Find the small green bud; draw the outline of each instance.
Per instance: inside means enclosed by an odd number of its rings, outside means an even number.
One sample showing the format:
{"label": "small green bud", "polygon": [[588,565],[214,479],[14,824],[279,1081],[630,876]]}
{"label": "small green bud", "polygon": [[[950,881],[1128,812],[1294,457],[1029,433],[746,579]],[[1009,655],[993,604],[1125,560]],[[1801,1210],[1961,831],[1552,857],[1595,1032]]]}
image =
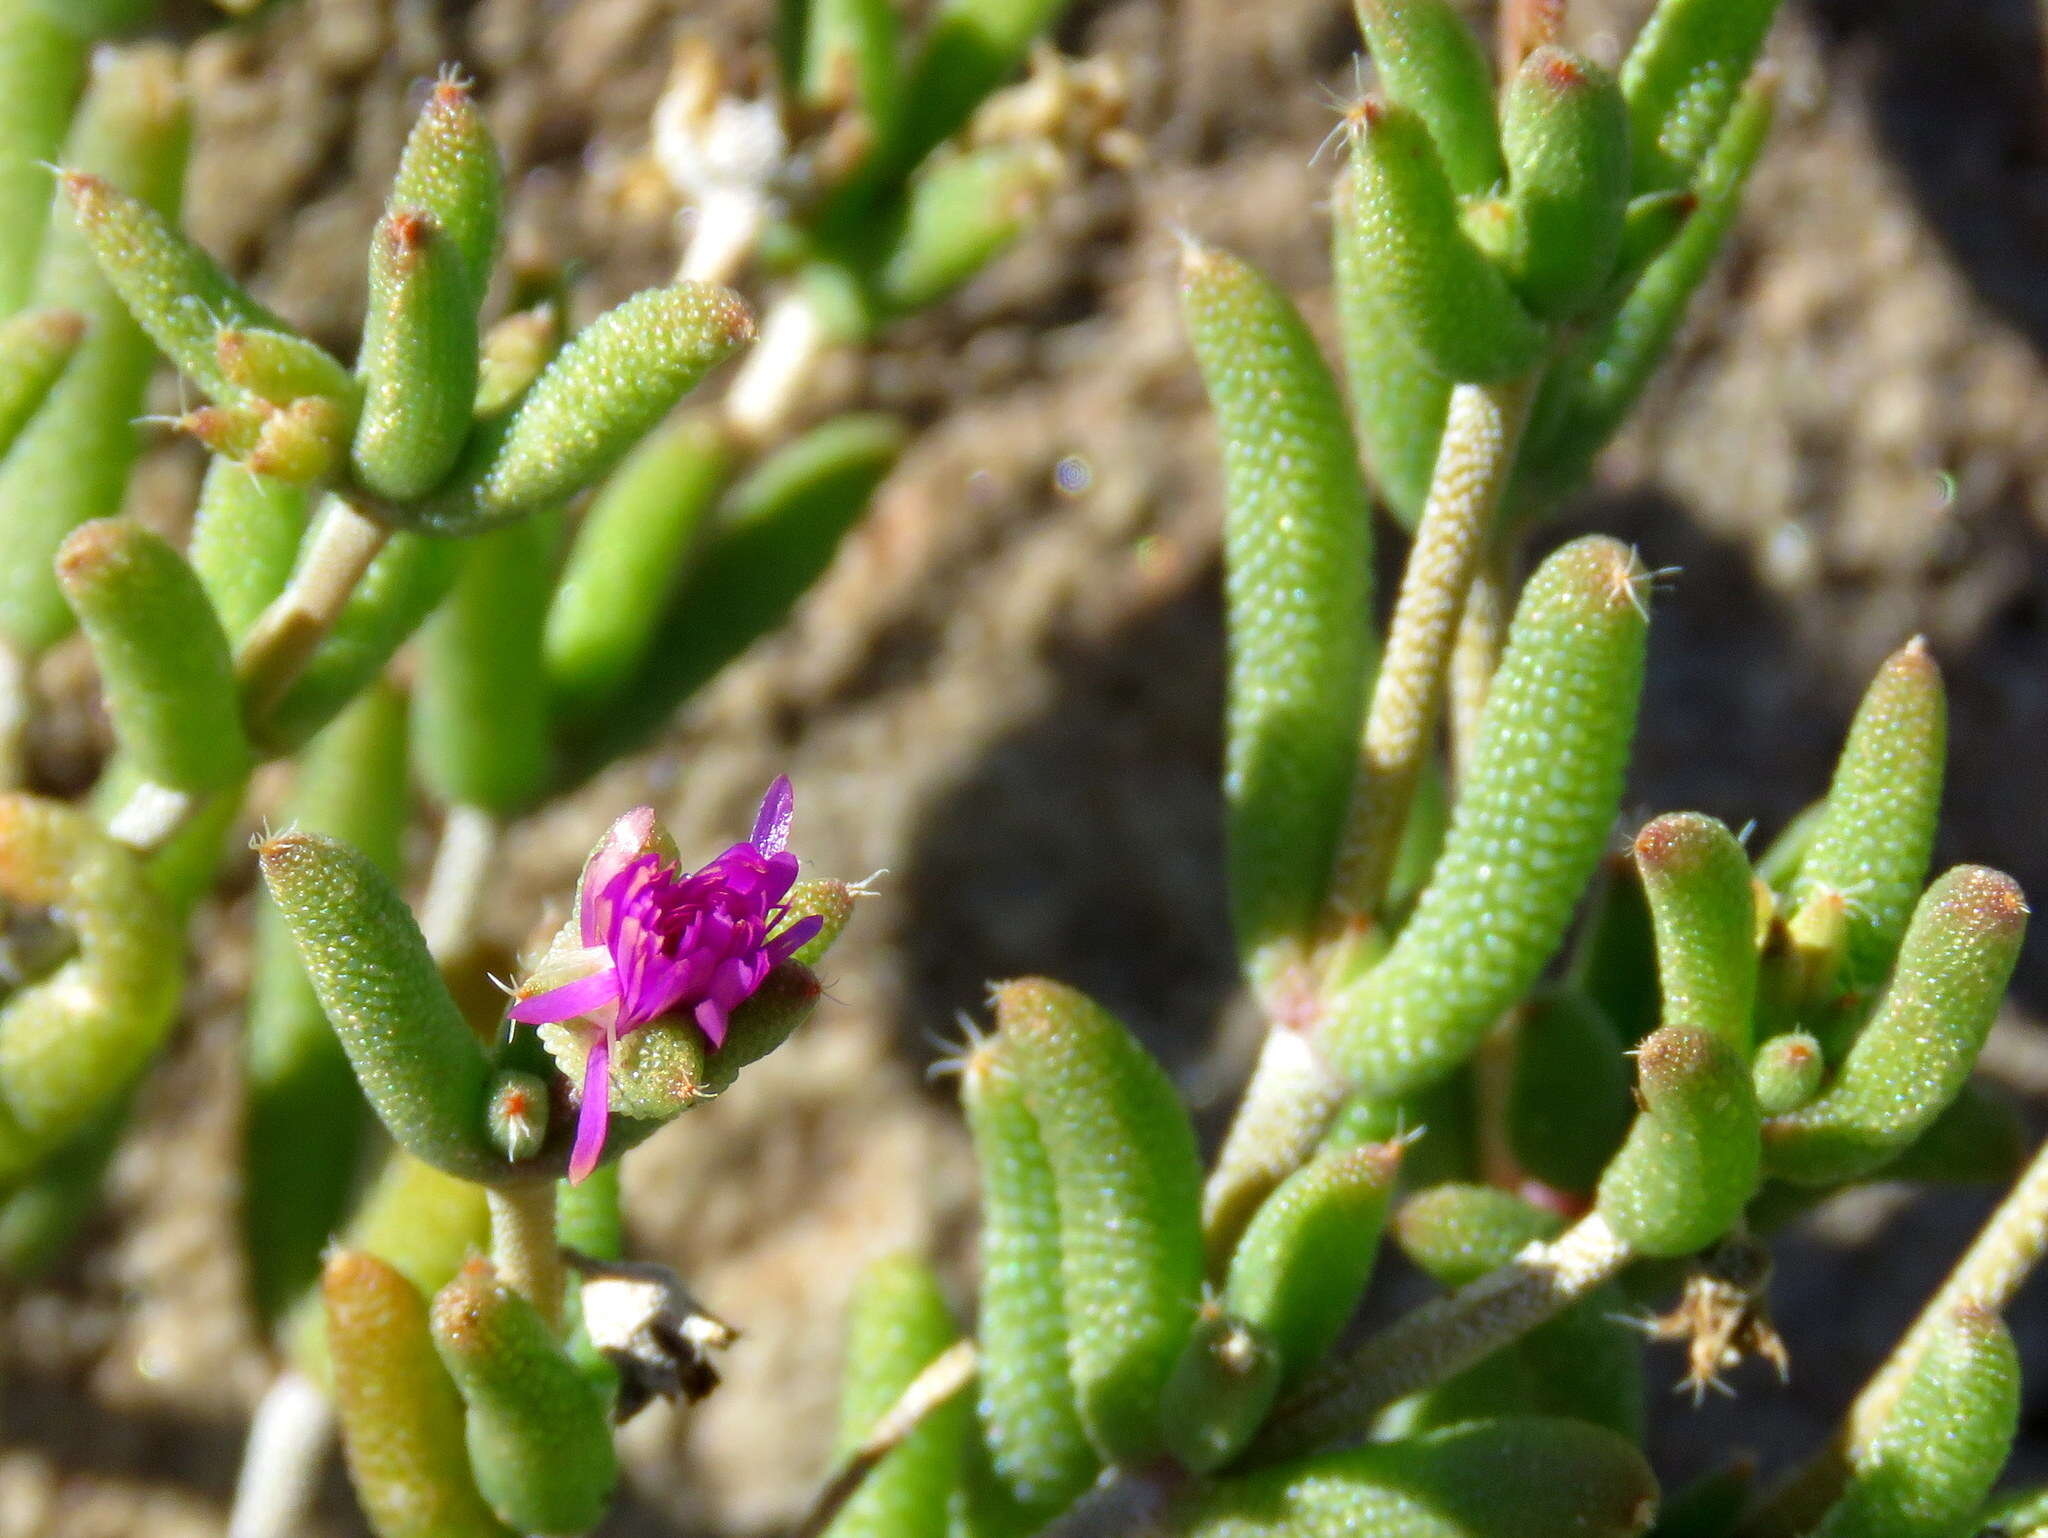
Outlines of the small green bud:
{"label": "small green bud", "polygon": [[1445,1287],[1458,1288],[1509,1263],[1528,1245],[1554,1237],[1563,1227],[1557,1215],[1536,1206],[1516,1194],[1490,1186],[1448,1183],[1422,1190],[1402,1204],[1395,1217],[1393,1233],[1406,1258]]}
{"label": "small green bud", "polygon": [[5,453],[49,395],[85,336],[86,318],[70,310],[45,310],[26,311],[0,322],[0,457]]}
{"label": "small green bud", "polygon": [[815,914],[824,921],[818,933],[791,957],[800,964],[814,969],[836,942],[850,920],[859,898],[869,894],[866,886],[850,884],[836,878],[805,877],[798,879],[786,898],[789,924]]}
{"label": "small green bud", "polygon": [[1843,986],[1867,987],[1881,979],[1891,963],[1928,870],[1939,813],[1946,751],[1946,700],[1940,673],[1922,640],[1915,637],[1885,662],[1861,703],[1840,756],[1826,802],[1827,810],[1809,845],[1790,894],[1795,932],[1809,906],[1837,895],[1846,904],[1848,924]]}
{"label": "small green bud", "polygon": [[1278,1186],[1258,1208],[1231,1257],[1222,1300],[1232,1317],[1257,1330],[1270,1343],[1280,1368],[1279,1388],[1289,1391],[1323,1362],[1362,1299],[1373,1271],[1391,1194],[1401,1168],[1404,1145],[1392,1142],[1321,1154]]}
{"label": "small green bud", "polygon": [[1643,1107],[1624,1145],[1600,1180],[1596,1206],[1618,1236],[1641,1253],[1654,1256],[1689,1255],[1727,1233],[1756,1189],[1760,1176],[1759,1118],[1749,1066],[1721,1037],[1689,1027],[1666,1026],[1648,1036],[1637,1050],[1638,1097]]}
{"label": "small green bud", "polygon": [[1035,978],[998,985],[994,990],[998,1026],[1045,1147],[1056,1185],[1070,1364],[1081,1417],[1099,1451],[1110,1461],[1132,1461],[1157,1452],[1159,1397],[1192,1328],[1201,1284],[1200,1171],[1187,1113],[1165,1072],[1117,1020],[1078,992]]}
{"label": "small green bud", "polygon": [[1738,1053],[1748,1052],[1757,981],[1756,905],[1748,859],[1729,829],[1713,818],[1688,813],[1662,816],[1645,825],[1632,845],[1654,925],[1664,1022],[1711,1031]]}
{"label": "small green bud", "polygon": [[1055,1177],[1015,1068],[1015,1051],[1000,1037],[971,1046],[962,1063],[962,1101],[980,1175],[981,1203],[978,1411],[989,1451],[992,1477],[1025,1512],[1050,1517],[1088,1486],[1100,1464],[1080,1421],[1068,1360],[1068,1325],[1063,1291],[1059,1212]]}
{"label": "small green bud", "polygon": [[1478,42],[1456,7],[1445,0],[1355,0],[1356,17],[1387,99],[1415,114],[1425,126],[1453,190],[1462,198],[1485,195],[1504,180],[1506,173],[1495,115],[1492,73]]}
{"label": "small green bud", "polygon": [[1628,105],[1635,165],[1634,186],[1638,192],[1686,185],[1716,143],[1759,54],[1779,0],[1662,0],[1638,35],[1622,68],[1621,86]]}
{"label": "small green bud", "polygon": [[1247,264],[1214,248],[1189,245],[1182,260],[1182,305],[1218,424],[1226,468],[1225,566],[1231,647],[1226,726],[1225,790],[1232,904],[1241,952],[1248,957],[1272,942],[1306,938],[1327,893],[1336,844],[1356,769],[1360,719],[1375,648],[1371,632],[1371,540],[1368,504],[1338,391],[1306,327],[1284,295]]}
{"label": "small green bud", "polygon": [[[803,965],[791,961],[769,974],[758,990],[732,1013],[725,1042],[714,1050],[693,1020],[670,1018],[649,1023],[619,1038],[610,1065],[613,1111],[658,1125],[729,1088],[741,1070],[780,1046],[809,1018],[821,991],[816,977]],[[562,1072],[580,1084],[589,1043],[574,1032],[547,1037]]]}
{"label": "small green bud", "polygon": [[468,291],[467,308],[472,319],[481,305],[495,265],[501,226],[502,176],[496,148],[466,83],[450,73],[444,73],[409,134],[387,206],[421,210],[446,232],[461,260]]}
{"label": "small green bud", "polygon": [[1164,1526],[1176,1538],[1473,1538],[1633,1538],[1648,1528],[1657,1506],[1657,1481],[1637,1448],[1611,1431],[1567,1419],[1526,1416],[1472,1422],[1406,1439],[1319,1455],[1198,1488]]}
{"label": "small green bud", "polygon": [[1612,76],[1592,62],[1548,44],[1529,54],[1507,89],[1502,108],[1502,137],[1509,168],[1510,203],[1516,217],[1507,269],[1518,292],[1536,314],[1549,318],[1575,316],[1603,292],[1616,268],[1627,210],[1630,177],[1628,123],[1620,91]]}
{"label": "small green bud", "polygon": [[422,497],[439,485],[452,469],[469,432],[478,379],[478,333],[468,271],[454,238],[429,214],[414,208],[398,208],[384,218],[372,239],[369,261],[369,297],[359,366],[365,397],[351,452],[355,470],[365,488],[379,497],[402,502]]}
{"label": "small green bud", "polygon": [[477,1489],[499,1518],[522,1533],[577,1536],[596,1524],[608,1505],[618,1472],[606,1405],[566,1354],[530,1301],[499,1282],[489,1262],[474,1258],[434,1298],[430,1321],[433,1344],[464,1402],[464,1437]]}
{"label": "small green bud", "polygon": [[1571,989],[1544,989],[1532,997],[1514,1032],[1512,1072],[1505,1115],[1508,1140],[1516,1160],[1529,1175],[1563,1192],[1590,1192],[1627,1134],[1631,1113],[1628,1067],[1622,1040],[1596,1003]]}
{"label": "small green bud", "polygon": [[1819,1042],[1809,1035],[1795,1032],[1769,1038],[1758,1048],[1753,1065],[1753,1081],[1761,1114],[1770,1118],[1796,1111],[1811,1101],[1819,1092],[1825,1072],[1825,1059]]}
{"label": "small green bud", "polygon": [[228,643],[192,567],[160,537],[127,520],[107,519],[84,524],[67,538],[57,557],[57,579],[91,643],[117,740],[144,776],[167,789],[200,796],[238,783],[248,770],[251,755],[242,729],[239,697]]}
{"label": "small green bud", "polygon": [[435,1354],[422,1295],[404,1276],[372,1254],[342,1249],[328,1258],[322,1276],[327,1333],[333,1365],[333,1389],[351,1481],[378,1538],[510,1538],[476,1491],[463,1442],[463,1408],[454,1386]]}
{"label": "small green bud", "polygon": [[257,846],[265,882],[297,945],[302,962],[370,1103],[394,1138],[418,1157],[462,1178],[486,1182],[505,1178],[509,1167],[486,1133],[485,1118],[488,1071],[483,1051],[444,984],[409,911],[387,876],[362,853],[321,833],[286,832]]}
{"label": "small green bud", "polygon": [[549,1122],[549,1088],[538,1076],[516,1070],[500,1071],[491,1082],[486,1109],[488,1135],[507,1161],[520,1162],[537,1156],[543,1145]]}
{"label": "small green bud", "polygon": [[1168,1449],[1183,1466],[1197,1473],[1209,1473],[1231,1461],[1255,1435],[1277,1397],[1282,1377],[1280,1353],[1266,1332],[1214,1305],[1205,1306],[1164,1390],[1160,1415],[1163,1438]]}
{"label": "small green bud", "polygon": [[2000,872],[1962,865],[1944,874],[1928,890],[1915,910],[1886,993],[1821,1097],[1793,1113],[1772,1118],[1764,1130],[1771,1174],[1804,1184],[1833,1184],[1872,1172],[1926,1131],[1963,1086],[1998,1010],[2025,932],[2028,907],[2017,884]]}
{"label": "small green bud", "polygon": [[1534,367],[1547,343],[1546,333],[1461,223],[1456,196],[1420,119],[1403,107],[1367,101],[1351,136],[1350,191],[1337,205],[1350,227],[1338,238],[1358,242],[1357,274],[1399,339],[1435,371],[1457,382],[1501,383]]}

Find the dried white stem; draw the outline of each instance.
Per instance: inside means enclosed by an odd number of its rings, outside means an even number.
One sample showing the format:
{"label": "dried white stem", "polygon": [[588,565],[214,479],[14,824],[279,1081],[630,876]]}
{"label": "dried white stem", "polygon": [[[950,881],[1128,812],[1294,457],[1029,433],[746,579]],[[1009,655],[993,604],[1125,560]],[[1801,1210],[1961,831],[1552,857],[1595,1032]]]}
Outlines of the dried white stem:
{"label": "dried white stem", "polygon": [[499,826],[495,819],[477,807],[456,805],[447,812],[420,911],[420,925],[431,956],[444,967],[465,954],[474,943],[483,894],[498,846]]}
{"label": "dried white stem", "polygon": [[147,855],[162,847],[176,833],[197,804],[191,794],[145,780],[136,786],[127,799],[108,821],[107,831],[111,837]]}
{"label": "dried white stem", "polygon": [[386,529],[335,496],[326,501],[304,552],[286,588],[260,615],[238,648],[236,665],[248,717],[259,720],[281,697],[335,623],[347,601],[389,536]]}
{"label": "dried white stem", "polygon": [[245,1444],[227,1529],[227,1538],[295,1538],[302,1533],[335,1433],[332,1407],[319,1387],[295,1369],[285,1369],[274,1379],[256,1409]]}
{"label": "dried white stem", "polygon": [[491,1259],[501,1280],[532,1303],[552,1331],[561,1332],[566,1273],[557,1230],[556,1188],[552,1180],[543,1179],[485,1187],[490,1224]]}
{"label": "dried white stem", "polygon": [[1401,1399],[1445,1380],[1527,1333],[1614,1276],[1634,1255],[1597,1212],[1582,1219],[1554,1241],[1529,1245],[1514,1261],[1450,1295],[1416,1309],[1310,1380],[1293,1400],[1281,1406],[1253,1449],[1262,1461],[1281,1459],[1364,1435],[1380,1412]]}
{"label": "dried white stem", "polygon": [[1316,1048],[1307,1032],[1280,1024],[1269,1031],[1243,1098],[1204,1191],[1204,1236],[1213,1269],[1221,1269],[1261,1200],[1311,1156],[1349,1092],[1349,1086]]}
{"label": "dried white stem", "polygon": [[818,1538],[857,1493],[875,1467],[919,1428],[930,1414],[964,1390],[972,1380],[978,1367],[973,1342],[961,1339],[925,1366],[829,1479],[796,1531],[795,1538]]}
{"label": "dried white stem", "polygon": [[1453,785],[1462,786],[1467,780],[1484,706],[1503,651],[1511,610],[1510,551],[1505,543],[1496,539],[1473,579],[1453,646],[1449,671],[1449,719]]}
{"label": "dried white stem", "polygon": [[776,300],[768,309],[755,342],[734,377],[723,404],[728,425],[743,442],[758,446],[772,442],[786,427],[829,340],[826,325],[814,302],[805,293],[793,291]]}
{"label": "dried white stem", "polygon": [[1381,897],[1399,845],[1418,777],[1432,747],[1461,616],[1513,464],[1528,400],[1528,385],[1520,382],[1500,386],[1459,385],[1453,390],[1429,490],[1405,569],[1365,723],[1358,773],[1339,847],[1331,891],[1333,905],[1346,919],[1369,915]]}
{"label": "dried white stem", "polygon": [[751,260],[767,219],[768,201],[758,190],[741,186],[719,186],[704,191],[694,209],[694,223],[677,273],[680,279],[719,284],[731,284]]}

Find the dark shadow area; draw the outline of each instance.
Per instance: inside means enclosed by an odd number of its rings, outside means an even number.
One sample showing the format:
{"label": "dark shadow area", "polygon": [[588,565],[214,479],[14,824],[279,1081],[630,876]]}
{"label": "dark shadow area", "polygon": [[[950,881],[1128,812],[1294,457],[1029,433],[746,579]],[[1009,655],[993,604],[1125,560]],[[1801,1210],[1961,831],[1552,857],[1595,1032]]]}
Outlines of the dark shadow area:
{"label": "dark shadow area", "polygon": [[1832,52],[1831,64],[1868,63],[1877,123],[1888,150],[1907,178],[1927,220],[1982,298],[2042,350],[2048,350],[2048,206],[2048,94],[2041,12],[2032,0],[1808,0],[1808,10]]}
{"label": "dark shadow area", "polygon": [[[239,1420],[214,1420],[157,1411],[109,1409],[87,1387],[67,1377],[57,1378],[18,1364],[8,1364],[5,1400],[0,1405],[0,1445],[10,1449],[35,1448],[48,1456],[63,1481],[124,1482],[141,1475],[156,1484],[175,1485],[199,1499],[224,1506],[231,1495],[246,1428]],[[348,1499],[339,1485],[334,1492]]]}

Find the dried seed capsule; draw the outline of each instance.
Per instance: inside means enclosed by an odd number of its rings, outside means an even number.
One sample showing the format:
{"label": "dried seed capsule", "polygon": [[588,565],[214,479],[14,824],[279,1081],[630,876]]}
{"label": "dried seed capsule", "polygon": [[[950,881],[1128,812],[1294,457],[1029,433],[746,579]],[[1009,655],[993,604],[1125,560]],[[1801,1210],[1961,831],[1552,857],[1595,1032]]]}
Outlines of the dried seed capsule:
{"label": "dried seed capsule", "polygon": [[1628,1066],[1621,1038],[1599,1007],[1584,995],[1568,989],[1544,989],[1530,1000],[1513,1035],[1513,1068],[1505,1114],[1507,1134],[1514,1157],[1530,1175],[1564,1192],[1590,1192],[1626,1135],[1631,1115]]}
{"label": "dried seed capsule", "polygon": [[618,1472],[606,1405],[572,1362],[531,1303],[498,1280],[490,1263],[474,1258],[434,1298],[430,1319],[433,1343],[464,1403],[464,1439],[477,1489],[500,1519],[525,1534],[576,1535],[595,1525],[608,1505]]}
{"label": "dried seed capsule", "polygon": [[496,260],[501,224],[502,176],[496,148],[466,83],[445,73],[423,108],[408,137],[387,206],[423,210],[447,233],[462,261],[469,296],[467,306],[472,318],[484,299]]}
{"label": "dried seed capsule", "polygon": [[1925,1132],[1961,1090],[1998,1010],[2025,932],[2027,907],[2018,885],[2000,872],[1962,865],[1944,874],[1928,890],[1915,910],[1885,995],[1822,1095],[1795,1113],[1772,1118],[1764,1130],[1770,1173],[1804,1184],[1831,1184],[1871,1173]]}
{"label": "dried seed capsule", "polygon": [[1271,943],[1306,938],[1327,891],[1337,838],[1356,768],[1360,715],[1372,658],[1369,506],[1338,393],[1311,336],[1288,300],[1256,271],[1220,250],[1190,245],[1182,261],[1183,308],[1216,417],[1226,468],[1226,595],[1231,643],[1225,782],[1231,896],[1240,949],[1248,957]]}
{"label": "dried seed capsule", "polygon": [[[339,1227],[357,1180],[364,1128],[362,1095],[277,908],[264,896],[257,900],[254,961],[246,1028],[243,1218],[252,1290],[260,1315],[273,1320],[295,1300],[317,1273],[320,1249]],[[335,837],[353,846],[395,882],[400,876],[400,843],[408,810],[403,700],[380,681],[312,741],[301,757],[285,816],[290,826]]]}
{"label": "dried seed capsule", "polygon": [[1260,1206],[1231,1257],[1222,1299],[1231,1316],[1257,1329],[1272,1346],[1280,1367],[1279,1390],[1290,1390],[1323,1361],[1363,1297],[1373,1271],[1392,1189],[1401,1168],[1403,1145],[1395,1141],[1320,1155],[1277,1187]]}
{"label": "dried seed capsule", "polygon": [[324,834],[288,831],[257,847],[265,882],[299,950],[300,957],[370,1104],[395,1139],[418,1157],[466,1179],[488,1182],[507,1178],[511,1168],[487,1137],[484,1121],[488,1069],[482,1050],[445,985],[411,914],[388,878],[366,855]]}
{"label": "dried seed capsule", "polygon": [[469,433],[477,390],[479,341],[469,273],[454,236],[425,211],[407,207],[392,211],[379,225],[370,246],[367,306],[359,365],[365,395],[350,454],[361,485],[379,497],[404,502],[427,495],[449,475]]}
{"label": "dried seed capsule", "polygon": [[1321,1044],[1361,1090],[1376,1095],[1400,1094],[1442,1076],[1470,1053],[1487,1027],[1530,988],[1562,937],[1615,817],[1640,692],[1646,632],[1642,571],[1631,551],[1608,538],[1588,537],[1567,545],[1547,559],[1525,589],[1485,708],[1468,785],[1456,807],[1437,870],[1392,949],[1379,965],[1329,1000]]}
{"label": "dried seed capsule", "polygon": [[1316,1456],[1207,1486],[1189,1496],[1165,1527],[1178,1538],[1533,1538],[1569,1532],[1587,1538],[1631,1538],[1647,1529],[1656,1511],[1657,1482],[1637,1449],[1610,1431],[1566,1419],[1509,1417],[1454,1426],[1417,1437]]}
{"label": "dried seed capsule", "polygon": [[1847,919],[1841,986],[1866,988],[1881,979],[1889,968],[1928,870],[1939,813],[1946,752],[1946,702],[1941,676],[1923,641],[1916,637],[1885,662],[1860,705],[1839,758],[1821,819],[1789,892],[1795,932],[1816,906],[1840,900]]}
{"label": "dried seed capsule", "polygon": [[1164,1390],[1161,1407],[1162,1434],[1168,1451],[1184,1466],[1198,1473],[1209,1473],[1229,1462],[1249,1443],[1275,1402],[1282,1377],[1279,1352],[1266,1332],[1211,1305],[1205,1306]]}
{"label": "dried seed capsule", "polygon": [[1344,237],[1358,243],[1357,275],[1401,340],[1430,367],[1456,382],[1501,383],[1531,368],[1541,356],[1548,336],[1461,223],[1457,200],[1420,119],[1400,106],[1368,102],[1351,137],[1352,195],[1345,209],[1355,227]]}
{"label": "dried seed capsule", "polygon": [[1000,984],[994,991],[998,1025],[1045,1146],[1057,1191],[1070,1364],[1082,1420],[1106,1461],[1134,1461],[1159,1451],[1159,1396],[1194,1323],[1203,1266],[1199,1211],[1200,1175],[1192,1130],[1175,1089],[1157,1063],[1114,1017],[1074,990],[1037,979]]}
{"label": "dried seed capsule", "polygon": [[1426,126],[1453,190],[1461,197],[1483,196],[1503,181],[1506,173],[1496,121],[1492,73],[1478,42],[1456,8],[1445,0],[1355,0],[1356,17],[1374,64],[1380,87],[1391,101],[1414,113]]}
{"label": "dried seed capsule", "polygon": [[1760,1176],[1759,1118],[1748,1064],[1717,1035],[1687,1027],[1665,1026],[1644,1040],[1637,1053],[1638,1097],[1643,1107],[1624,1145],[1601,1178],[1596,1206],[1618,1236],[1644,1255],[1669,1256],[1689,1254],[1727,1233],[1756,1189]]}
{"label": "dried seed capsule", "polygon": [[995,1479],[1026,1514],[1049,1516],[1077,1496],[1092,1481],[1100,1463],[1080,1422],[1068,1360],[1068,1329],[1062,1282],[1059,1215],[1054,1175],[1005,1040],[998,1038],[970,1049],[961,1076],[962,1100],[981,1177],[981,1278],[977,1336],[979,1355],[979,1411]]}
{"label": "dried seed capsule", "polygon": [[[898,1256],[871,1263],[862,1275],[852,1303],[836,1451],[842,1460],[855,1452],[914,1379],[958,1338],[957,1329],[930,1268],[912,1257]],[[968,1400],[958,1395],[928,1414],[913,1433],[885,1456],[827,1530],[831,1538],[946,1538],[950,1498],[959,1479],[968,1425]]]}
{"label": "dried seed capsule", "polygon": [[1826,1066],[1820,1044],[1812,1036],[1795,1032],[1772,1037],[1759,1046],[1753,1064],[1753,1080],[1761,1114],[1769,1118],[1795,1111],[1810,1102],[1820,1089]]}
{"label": "dried seed capsule", "polygon": [[283,590],[291,575],[308,522],[308,495],[305,488],[266,478],[229,459],[217,455],[210,460],[200,493],[187,555],[230,644],[238,644],[271,601]]}
{"label": "dried seed capsule", "polygon": [[1508,87],[1502,105],[1502,137],[1509,168],[1509,205],[1515,216],[1507,269],[1517,291],[1537,315],[1552,319],[1579,314],[1606,289],[1617,265],[1627,211],[1630,173],[1627,113],[1614,77],[1590,61],[1552,45],[1532,51]]}
{"label": "dried seed capsule", "polygon": [[[0,509],[4,509],[4,538],[0,538],[0,635],[25,654],[34,654],[69,632],[73,619],[53,580],[53,555],[67,533],[89,519],[118,513],[139,440],[133,427],[156,356],[152,347],[101,273],[83,234],[62,205],[54,210],[40,251],[31,303],[73,311],[86,319],[89,328],[70,365],[0,465]],[[103,51],[95,58],[90,86],[64,146],[64,163],[106,178],[168,215],[175,212],[185,164],[188,121],[174,53],[164,47]]]}
{"label": "dried seed capsule", "polygon": [[45,309],[23,312],[0,322],[0,457],[3,457],[54,387],[85,335],[86,320],[74,311]]}
{"label": "dried seed capsule", "polygon": [[1639,33],[1622,68],[1621,86],[1628,105],[1635,164],[1634,190],[1645,191],[1686,185],[1716,143],[1757,58],[1779,0],[1662,0]]}
{"label": "dried seed capsule", "polygon": [[1996,1314],[1965,1304],[1937,1328],[1888,1411],[1876,1425],[1858,1430],[1847,1452],[1848,1474],[1843,1493],[1814,1532],[1816,1538],[1939,1538],[1963,1530],[1988,1495],[2007,1457],[2019,1418],[2019,1361],[2009,1331]]}
{"label": "dried seed capsule", "polygon": [[328,1258],[322,1277],[327,1333],[332,1355],[334,1393],[351,1480],[367,1517],[380,1538],[510,1538],[475,1488],[463,1442],[463,1406],[433,1347],[425,1302],[418,1290],[397,1271],[371,1254],[343,1249]]}
{"label": "dried seed capsule", "polygon": [[1732,834],[1717,820],[1697,814],[1672,814],[1652,820],[1637,836],[1632,847],[1654,926],[1664,1022],[1713,1032],[1738,1053],[1748,1053],[1757,982],[1756,905],[1748,859]]}

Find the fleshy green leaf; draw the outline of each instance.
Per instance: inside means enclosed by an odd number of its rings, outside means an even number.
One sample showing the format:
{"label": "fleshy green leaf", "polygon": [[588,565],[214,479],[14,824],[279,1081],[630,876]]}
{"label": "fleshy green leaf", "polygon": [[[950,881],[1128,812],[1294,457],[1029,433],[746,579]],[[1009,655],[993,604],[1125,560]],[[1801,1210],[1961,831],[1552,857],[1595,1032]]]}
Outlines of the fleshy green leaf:
{"label": "fleshy green leaf", "polygon": [[1650,1034],[1637,1050],[1638,1098],[1643,1108],[1622,1148],[1599,1181],[1597,1208],[1618,1236],[1644,1255],[1675,1256],[1697,1251],[1729,1231],[1756,1190],[1760,1176],[1759,1116],[1748,1064],[1724,1040],[1708,1031],[1673,1025]]}
{"label": "fleshy green leaf", "polygon": [[1507,175],[1495,115],[1492,72],[1479,44],[1457,8],[1446,0],[1355,0],[1355,13],[1386,98],[1412,112],[1424,124],[1453,190],[1461,197],[1479,196],[1496,188]]}
{"label": "fleshy green leaf", "polygon": [[4,455],[49,395],[83,339],[87,324],[83,316],[68,310],[43,309],[27,311],[0,322],[0,458]]}
{"label": "fleshy green leaf", "polygon": [[428,494],[448,476],[468,436],[477,389],[479,345],[470,275],[455,236],[423,210],[402,206],[381,220],[370,245],[367,309],[359,365],[365,396],[350,455],[361,484],[377,496],[402,502]]}
{"label": "fleshy green leaf", "polygon": [[1213,1306],[1205,1306],[1163,1391],[1160,1419],[1165,1446],[1181,1465],[1198,1473],[1209,1473],[1231,1461],[1255,1435],[1275,1401],[1282,1377],[1279,1352],[1266,1332]]}
{"label": "fleshy green leaf", "polygon": [[1710,1031],[1740,1054],[1748,1052],[1758,970],[1756,903],[1748,859],[1734,836],[1717,819],[1683,812],[1660,817],[1645,825],[1632,846],[1653,921],[1664,1023]]}
{"label": "fleshy green leaf", "polygon": [[1714,147],[1757,58],[1778,6],[1778,0],[1662,0],[1640,32],[1622,68],[1621,85],[1629,107],[1637,192],[1685,185]]}
{"label": "fleshy green leaf", "polygon": [[1576,314],[1604,290],[1615,268],[1621,245],[1629,192],[1629,139],[1625,108],[1614,78],[1594,63],[1562,49],[1544,45],[1530,54],[1508,87],[1502,105],[1502,137],[1509,168],[1509,203],[1516,227],[1507,268],[1517,291],[1537,315],[1553,318]]}
{"label": "fleshy green leaf", "polygon": [[217,456],[210,460],[200,494],[187,556],[229,642],[238,644],[271,601],[282,592],[291,575],[308,522],[308,495],[304,488],[263,477],[230,460]]}

